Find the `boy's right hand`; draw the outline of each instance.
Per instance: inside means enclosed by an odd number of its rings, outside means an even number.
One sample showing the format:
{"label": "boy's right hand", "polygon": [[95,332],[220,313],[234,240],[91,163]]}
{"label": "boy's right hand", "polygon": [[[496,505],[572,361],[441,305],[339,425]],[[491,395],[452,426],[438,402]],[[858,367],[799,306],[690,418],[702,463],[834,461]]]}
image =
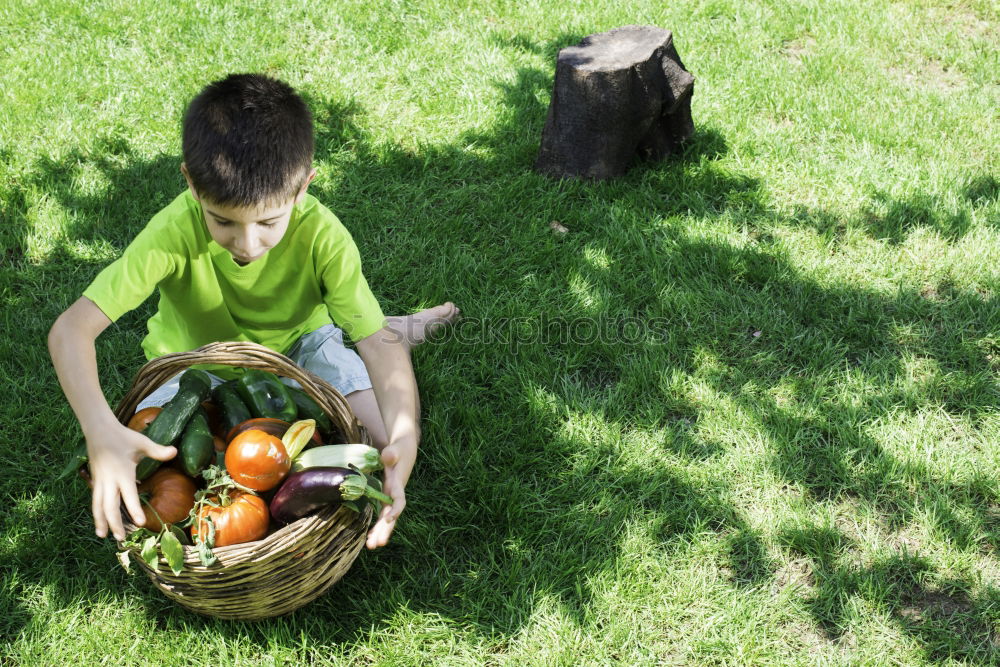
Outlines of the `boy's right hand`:
{"label": "boy's right hand", "polygon": [[138,494],[135,473],[138,462],[146,456],[163,461],[173,458],[177,452],[176,448],[159,445],[144,435],[116,422],[99,427],[94,433],[85,433],[88,451],[90,471],[93,483],[92,510],[97,535],[102,538],[108,535],[109,526],[115,539],[121,541],[125,536],[120,508],[123,501],[133,521],[138,525],[144,524],[145,518]]}

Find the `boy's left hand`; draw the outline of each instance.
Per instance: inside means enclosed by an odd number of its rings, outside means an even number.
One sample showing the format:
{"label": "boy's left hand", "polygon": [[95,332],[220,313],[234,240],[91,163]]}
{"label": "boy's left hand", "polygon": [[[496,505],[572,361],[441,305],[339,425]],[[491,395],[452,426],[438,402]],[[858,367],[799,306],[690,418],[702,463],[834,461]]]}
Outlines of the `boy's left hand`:
{"label": "boy's left hand", "polygon": [[381,451],[381,457],[384,468],[383,491],[393,499],[393,505],[383,507],[378,520],[368,533],[366,545],[370,550],[386,545],[395,527],[395,522],[405,507],[406,503],[404,490],[415,461],[415,449],[394,444],[389,444]]}

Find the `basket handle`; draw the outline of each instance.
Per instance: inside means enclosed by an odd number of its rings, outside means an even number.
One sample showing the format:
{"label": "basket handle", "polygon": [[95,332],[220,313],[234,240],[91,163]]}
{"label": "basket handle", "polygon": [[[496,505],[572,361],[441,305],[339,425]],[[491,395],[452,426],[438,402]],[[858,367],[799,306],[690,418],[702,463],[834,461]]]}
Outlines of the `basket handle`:
{"label": "basket handle", "polygon": [[342,426],[349,441],[370,444],[370,437],[365,427],[358,421],[345,398],[333,387],[323,379],[298,365],[288,357],[259,344],[247,341],[213,342],[188,352],[171,353],[149,361],[140,368],[130,388],[119,404],[115,414],[121,423],[126,424],[143,398],[162,385],[179,372],[196,365],[209,364],[258,369],[268,371],[297,381],[308,395],[313,398],[335,423]]}

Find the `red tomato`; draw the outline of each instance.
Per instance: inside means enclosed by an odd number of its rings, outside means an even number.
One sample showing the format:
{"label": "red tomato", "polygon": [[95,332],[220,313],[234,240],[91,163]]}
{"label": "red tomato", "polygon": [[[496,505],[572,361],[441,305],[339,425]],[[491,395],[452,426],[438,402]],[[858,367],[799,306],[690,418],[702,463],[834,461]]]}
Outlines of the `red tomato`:
{"label": "red tomato", "polygon": [[162,411],[162,407],[154,407],[145,408],[135,413],[130,419],[127,425],[130,429],[142,432],[155,418]]}
{"label": "red tomato", "polygon": [[239,434],[228,445],[225,455],[225,465],[227,471],[234,481],[256,491],[267,491],[278,485],[290,471],[291,463],[284,445],[280,439],[259,429],[250,429]]}
{"label": "red tomato", "polygon": [[162,527],[161,521],[165,523],[176,523],[185,519],[195,504],[196,483],[185,474],[173,468],[161,468],[139,485],[139,493],[151,495],[143,505],[145,517],[144,527],[158,533]]}
{"label": "red tomato", "polygon": [[[215,547],[219,547],[258,540],[266,535],[269,527],[269,513],[267,505],[263,499],[253,494],[236,490],[229,493],[231,503],[224,507],[203,506],[198,513],[198,521],[192,527],[192,537],[197,539],[202,526],[208,535],[206,517],[210,517],[215,528]],[[213,497],[214,502],[219,502],[218,497]]]}

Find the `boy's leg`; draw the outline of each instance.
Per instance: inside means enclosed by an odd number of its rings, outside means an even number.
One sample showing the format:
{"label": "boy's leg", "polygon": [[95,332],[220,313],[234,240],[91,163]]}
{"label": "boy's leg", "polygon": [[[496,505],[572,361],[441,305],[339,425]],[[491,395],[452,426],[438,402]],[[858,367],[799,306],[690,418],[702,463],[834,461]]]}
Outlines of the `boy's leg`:
{"label": "boy's leg", "polygon": [[[301,366],[321,377],[337,389],[346,399],[355,415],[368,430],[374,445],[380,449],[388,444],[387,433],[364,363],[356,352],[344,346],[342,331],[333,325],[327,325],[317,330],[304,335],[289,352],[288,356]],[[447,325],[459,315],[459,310],[451,302],[406,316],[387,317],[387,326],[401,334],[408,349],[422,343],[440,327]],[[417,400],[417,409],[419,414],[419,394]],[[294,381],[288,380],[290,384],[298,385]]]}
{"label": "boy's leg", "polygon": [[[345,397],[353,413],[368,430],[374,446],[382,450],[388,443],[385,428],[364,362],[356,352],[344,346],[342,330],[331,324],[302,336],[287,355],[300,366],[325,380]],[[294,380],[284,379],[287,384],[299,386]]]}
{"label": "boy's leg", "polygon": [[355,415],[368,430],[371,437],[373,446],[381,450],[389,443],[386,431],[373,389],[367,389],[353,392],[345,397]]}

